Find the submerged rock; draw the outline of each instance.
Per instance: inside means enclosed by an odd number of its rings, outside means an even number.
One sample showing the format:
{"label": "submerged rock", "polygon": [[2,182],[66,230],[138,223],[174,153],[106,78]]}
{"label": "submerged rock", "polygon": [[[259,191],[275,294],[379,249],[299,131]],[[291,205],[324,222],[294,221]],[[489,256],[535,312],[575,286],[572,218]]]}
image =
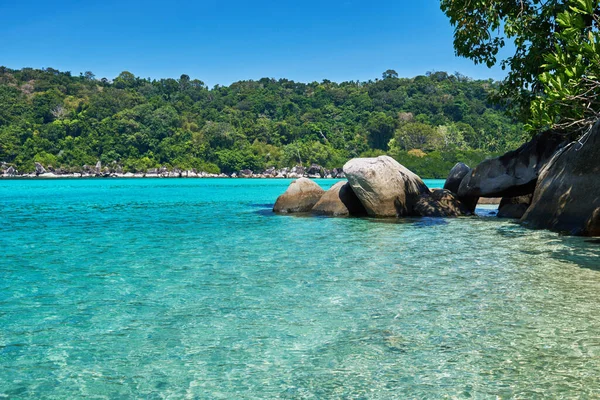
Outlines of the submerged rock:
{"label": "submerged rock", "polygon": [[348,183],[349,182],[340,181],[333,186],[326,192],[323,195],[313,208],[312,212],[316,214],[335,216],[345,216],[352,215],[357,216],[366,215],[366,210]]}
{"label": "submerged rock", "polygon": [[472,197],[515,197],[533,193],[537,180],[539,172],[544,165],[552,156],[555,152],[565,144],[565,137],[551,131],[547,131],[536,136],[516,150],[507,153],[499,157],[483,161],[477,166],[462,180],[458,192],[459,198]]}
{"label": "submerged rock", "polygon": [[520,219],[524,214],[531,203],[533,195],[527,195],[523,196],[514,197],[506,198],[502,198],[498,210],[498,215],[496,215],[500,218],[507,218]]}
{"label": "submerged rock", "polygon": [[273,211],[279,213],[289,213],[308,212],[312,210],[315,205],[320,199],[325,192],[320,186],[313,181],[307,178],[300,178],[292,182],[284,193],[278,197],[274,206]]}
{"label": "submerged rock", "polygon": [[573,142],[560,151],[556,153],[540,173],[531,205],[527,210],[521,220],[526,226],[537,228],[543,228],[566,232],[576,235],[593,236],[600,236],[600,119],[584,139],[579,142]]}
{"label": "submerged rock", "polygon": [[379,217],[397,217],[414,215],[413,209],[421,194],[429,193],[429,189],[419,177],[389,156],[380,156],[376,158],[358,158],[350,160],[344,165],[343,170],[352,189],[359,199],[370,216]]}
{"label": "submerged rock", "polygon": [[429,217],[455,217],[472,215],[471,210],[457,198],[455,194],[446,189],[433,189],[430,193],[426,193],[421,195],[414,208],[416,214],[420,216]]}

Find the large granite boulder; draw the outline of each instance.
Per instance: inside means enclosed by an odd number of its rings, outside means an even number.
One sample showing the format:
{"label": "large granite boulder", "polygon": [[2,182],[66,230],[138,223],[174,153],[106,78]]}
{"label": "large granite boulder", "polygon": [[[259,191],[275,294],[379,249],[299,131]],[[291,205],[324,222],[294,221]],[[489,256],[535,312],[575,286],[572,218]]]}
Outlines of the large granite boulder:
{"label": "large granite boulder", "polygon": [[292,182],[284,193],[278,197],[274,206],[273,211],[279,213],[289,213],[308,212],[312,210],[315,205],[320,199],[325,192],[320,186],[313,181],[307,178],[300,178]]}
{"label": "large granite boulder", "polygon": [[496,158],[485,160],[477,166],[462,180],[458,192],[459,198],[472,197],[515,197],[533,193],[540,170],[558,149],[566,144],[564,136],[549,131],[539,134],[516,150]]}
{"label": "large granite boulder", "polygon": [[414,208],[416,214],[425,217],[454,217],[472,215],[471,210],[457,198],[455,194],[446,189],[433,189],[430,193],[426,193],[421,195]]}
{"label": "large granite boulder", "polygon": [[533,195],[529,195],[514,197],[506,197],[501,200],[498,210],[497,216],[500,218],[507,218],[520,219],[524,214],[531,203]]}
{"label": "large granite boulder", "polygon": [[600,236],[600,121],[598,121],[587,135],[578,142],[572,142],[562,150],[556,153],[540,173],[533,197],[532,203],[521,220],[526,226],[556,230],[576,235],[591,236]]}
{"label": "large granite boulder", "polygon": [[380,156],[376,158],[358,158],[350,160],[344,165],[343,170],[350,185],[370,216],[379,217],[397,217],[415,215],[414,207],[422,193],[429,193],[429,189],[419,177],[389,156]]}
{"label": "large granite boulder", "polygon": [[[451,170],[447,178],[443,188],[450,191],[455,194],[458,195],[459,190],[461,183],[465,177],[471,173],[471,168],[461,162],[455,165]],[[466,196],[459,199],[470,211],[470,212],[474,212],[478,202],[479,198],[478,196]]]}
{"label": "large granite boulder", "polygon": [[356,215],[354,216],[366,215],[366,210],[348,183],[344,181],[340,181],[333,186],[326,192],[322,196],[313,208],[312,212],[320,215],[341,216]]}

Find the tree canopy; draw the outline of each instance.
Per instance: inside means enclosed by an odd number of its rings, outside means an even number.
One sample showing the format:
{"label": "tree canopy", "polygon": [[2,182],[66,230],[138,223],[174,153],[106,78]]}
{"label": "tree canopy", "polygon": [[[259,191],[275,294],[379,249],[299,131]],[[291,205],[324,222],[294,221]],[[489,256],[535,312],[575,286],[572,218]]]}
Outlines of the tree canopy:
{"label": "tree canopy", "polygon": [[395,70],[384,71],[383,78],[365,82],[336,82],[327,81],[306,83],[265,78],[209,88],[201,81],[184,74],[178,79],[142,79],[125,70],[112,80],[97,77],[90,71],[76,76],[50,68],[42,70],[27,68],[16,70],[0,67],[0,161],[15,166],[21,171],[32,171],[34,162],[73,171],[80,170],[83,165],[118,165],[125,171],[143,171],[161,166],[228,173],[244,169],[259,171],[271,167],[287,167],[317,163],[328,168],[341,167],[349,158],[387,153],[425,177],[444,177],[456,161],[465,161],[474,164],[488,156],[519,146],[526,136],[521,125],[505,115],[501,107],[488,103],[488,95],[498,84],[490,80],[472,80],[458,73],[432,72],[412,78],[398,78]]}
{"label": "tree canopy", "polygon": [[[599,52],[600,5],[598,0],[496,0],[482,1],[460,0],[441,0],[441,8],[446,14],[455,28],[454,45],[457,54],[471,59],[476,63],[484,63],[490,67],[498,63],[508,70],[508,75],[494,95],[496,100],[511,108],[533,130],[552,128],[575,131],[583,130],[599,117],[600,73]],[[514,43],[515,53],[502,60],[497,59],[499,52],[508,42]]]}

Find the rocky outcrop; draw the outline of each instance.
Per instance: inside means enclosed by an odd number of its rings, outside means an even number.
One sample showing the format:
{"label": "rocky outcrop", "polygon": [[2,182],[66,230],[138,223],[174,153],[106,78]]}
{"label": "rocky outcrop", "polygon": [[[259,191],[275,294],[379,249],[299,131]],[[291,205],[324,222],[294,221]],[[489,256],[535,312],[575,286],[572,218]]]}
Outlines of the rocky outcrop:
{"label": "rocky outcrop", "polygon": [[414,215],[414,207],[418,200],[420,195],[424,193],[429,193],[429,190],[422,180],[416,175],[389,156],[380,156],[376,158],[358,158],[350,160],[344,165],[343,170],[350,185],[370,216],[379,217],[397,217]]}
{"label": "rocky outcrop", "polygon": [[457,194],[461,183],[465,176],[471,172],[471,168],[465,164],[460,162],[453,167],[449,173],[444,185],[443,189],[449,190],[453,193]]}
{"label": "rocky outcrop", "polygon": [[419,198],[414,208],[416,215],[427,217],[454,217],[472,215],[471,210],[457,198],[455,194],[446,189],[434,189],[429,193],[422,194]]}
{"label": "rocky outcrop", "polygon": [[315,205],[320,199],[325,192],[320,186],[313,181],[307,178],[300,178],[292,182],[284,193],[278,197],[274,206],[273,211],[279,213],[291,213],[308,212],[312,210]]}
{"label": "rocky outcrop", "polygon": [[551,131],[547,131],[538,135],[518,149],[507,153],[499,157],[483,161],[476,167],[462,180],[458,192],[459,198],[472,197],[515,197],[533,193],[537,180],[539,172],[544,165],[558,149],[565,145],[564,137]]}
{"label": "rocky outcrop", "polygon": [[540,173],[531,204],[521,220],[526,226],[537,228],[545,228],[577,235],[592,236],[600,236],[600,121],[598,121],[587,135],[578,142],[573,142],[563,149],[555,154]]}
{"label": "rocky outcrop", "polygon": [[502,198],[498,210],[497,216],[500,218],[507,218],[520,219],[524,214],[531,203],[533,195],[527,195],[523,196],[514,197],[506,198]]}
{"label": "rocky outcrop", "polygon": [[38,162],[36,162],[34,163],[35,167],[35,173],[36,175],[40,175],[45,173],[47,172],[45,168]]}
{"label": "rocky outcrop", "polygon": [[[465,164],[461,162],[456,164],[451,170],[448,176],[444,185],[444,189],[448,190],[456,195],[458,195],[459,190],[461,183],[465,177],[471,173],[471,168]],[[458,199],[469,209],[470,212],[474,212],[478,202],[479,198],[478,196],[465,196]]]}
{"label": "rocky outcrop", "polygon": [[321,178],[325,177],[325,172],[324,168],[317,164],[312,164],[307,170],[306,172],[310,178]]}
{"label": "rocky outcrop", "polygon": [[364,207],[348,183],[344,181],[340,181],[333,186],[326,192],[323,195],[313,208],[312,212],[318,215],[341,216],[362,216],[367,214]]}
{"label": "rocky outcrop", "polygon": [[18,172],[13,166],[9,166],[4,172],[4,176],[9,177],[14,177]]}

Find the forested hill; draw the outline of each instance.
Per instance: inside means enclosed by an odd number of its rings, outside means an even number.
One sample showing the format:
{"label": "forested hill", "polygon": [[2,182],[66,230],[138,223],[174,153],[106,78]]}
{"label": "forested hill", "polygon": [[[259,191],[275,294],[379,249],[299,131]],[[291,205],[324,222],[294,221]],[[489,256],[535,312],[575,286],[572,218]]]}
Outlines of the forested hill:
{"label": "forested hill", "polygon": [[271,166],[280,167],[316,163],[328,168],[339,167],[352,157],[388,153],[423,177],[443,177],[457,160],[474,164],[487,156],[518,146],[526,137],[522,127],[487,102],[487,94],[497,85],[492,81],[472,80],[462,75],[437,72],[408,79],[399,77],[390,69],[375,81],[334,83],[327,80],[305,84],[283,79],[262,79],[258,81],[243,81],[210,89],[202,82],[183,74],[179,79],[143,80],[125,71],[112,81],[97,79],[89,72],[76,76],[50,68],[41,70],[27,68],[16,70],[0,67],[0,162],[15,166],[21,171],[33,171],[35,162],[78,172],[84,164],[93,165],[99,160],[105,165],[121,165],[125,171],[135,172],[162,166],[226,173],[243,169],[258,171]]}

